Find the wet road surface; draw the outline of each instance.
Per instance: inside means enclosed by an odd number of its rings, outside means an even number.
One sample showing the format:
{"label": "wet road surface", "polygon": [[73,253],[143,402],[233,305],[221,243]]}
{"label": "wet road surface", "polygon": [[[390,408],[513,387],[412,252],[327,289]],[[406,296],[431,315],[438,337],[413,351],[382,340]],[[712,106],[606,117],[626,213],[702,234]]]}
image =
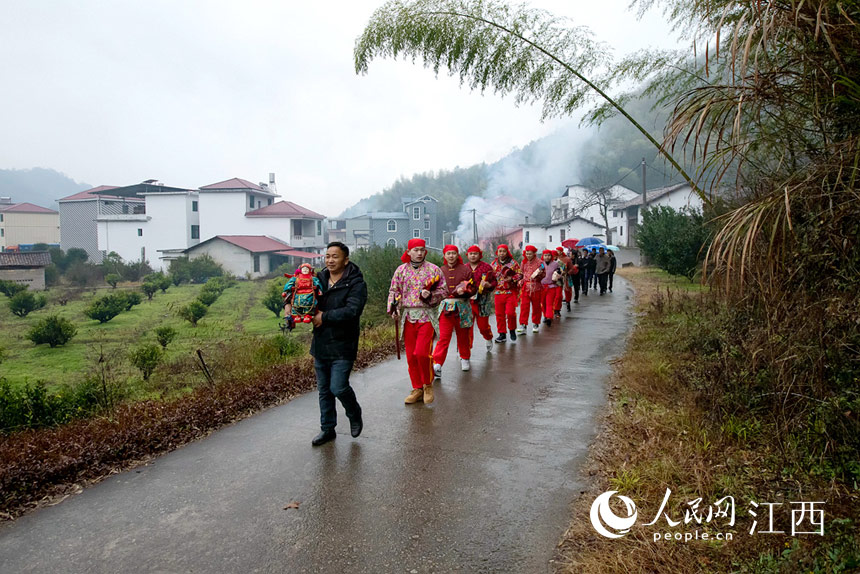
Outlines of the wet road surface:
{"label": "wet road surface", "polygon": [[[453,341],[433,405],[403,405],[410,388],[405,361],[392,360],[351,377],[364,412],[363,436],[353,440],[340,404],[337,440],[315,449],[309,445],[320,424],[315,391],[229,427],[157,459],[154,463],[113,477],[54,507],[41,509],[0,528],[0,572],[88,572],[368,572],[548,572],[556,545],[570,520],[569,504],[583,487],[578,471],[595,432],[609,370],[608,359],[621,351],[631,320],[632,291],[623,279],[617,277],[615,293],[600,298],[593,292],[551,327],[485,351],[483,339],[476,337],[471,372],[461,373]],[[295,500],[299,509],[283,509]]]}

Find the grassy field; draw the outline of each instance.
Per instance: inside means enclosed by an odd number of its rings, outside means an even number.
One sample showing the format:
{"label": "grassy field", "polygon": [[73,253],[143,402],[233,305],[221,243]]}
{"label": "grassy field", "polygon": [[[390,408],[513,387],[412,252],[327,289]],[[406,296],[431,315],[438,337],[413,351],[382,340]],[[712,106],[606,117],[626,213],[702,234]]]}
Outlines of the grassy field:
{"label": "grassy field", "polygon": [[[85,376],[97,360],[100,349],[120,356],[139,345],[156,342],[154,330],[162,326],[172,326],[178,334],[167,350],[163,362],[168,364],[192,357],[197,348],[210,349],[219,344],[260,336],[270,337],[278,334],[278,319],[260,303],[267,285],[264,281],[241,281],[228,289],[212,304],[207,315],[194,327],[177,315],[177,310],[197,297],[203,285],[171,286],[166,293],[158,292],[151,302],[147,300],[103,324],[85,317],[84,310],[91,301],[113,291],[110,287],[73,293],[66,305],[59,305],[59,298],[69,289],[55,288],[45,293],[48,300],[46,307],[20,319],[8,310],[8,299],[0,297],[0,345],[5,351],[5,360],[0,366],[0,377],[4,377],[14,386],[43,380],[49,387],[63,383],[72,383]],[[77,334],[67,345],[53,349],[45,345],[36,346],[25,337],[27,333],[40,319],[53,314],[69,319],[79,329]],[[137,290],[137,285],[120,284],[116,290]],[[123,370],[127,377],[139,376],[129,365]],[[297,332],[309,331],[309,326],[299,326]]]}

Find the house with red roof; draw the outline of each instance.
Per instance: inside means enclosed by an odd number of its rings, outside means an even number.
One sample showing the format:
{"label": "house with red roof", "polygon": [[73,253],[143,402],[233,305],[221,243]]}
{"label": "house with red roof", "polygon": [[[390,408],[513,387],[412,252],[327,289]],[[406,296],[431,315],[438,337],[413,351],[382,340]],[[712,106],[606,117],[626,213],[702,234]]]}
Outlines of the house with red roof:
{"label": "house with red roof", "polygon": [[185,250],[184,254],[193,259],[205,255],[209,255],[230,273],[240,277],[257,278],[276,270],[279,266],[286,264],[298,266],[301,262],[306,261],[318,264],[323,255],[316,253],[299,250],[276,238],[258,235],[218,235]]}
{"label": "house with red roof", "polygon": [[[275,191],[273,173],[269,183],[256,184],[242,178],[234,178],[192,189],[165,186],[154,179],[121,188],[106,188],[92,193],[100,197],[118,197],[128,201],[143,201],[143,205],[117,213],[99,212],[96,217],[97,247],[101,255],[114,252],[127,261],[147,261],[156,270],[166,270],[172,260],[189,253],[189,249],[217,236],[246,237],[270,238],[281,243],[277,250],[319,254],[325,249],[324,216],[290,201],[275,201],[279,196]],[[280,265],[296,254],[272,257],[263,256],[263,267],[268,269],[268,261],[280,258]],[[214,250],[218,256],[224,255],[235,246],[229,248],[217,243],[220,247]],[[222,264],[233,265],[229,256]],[[251,275],[255,266],[251,265]]]}
{"label": "house with red roof", "polygon": [[10,198],[3,198],[4,200],[0,205],[0,253],[9,250],[18,250],[18,245],[30,245],[41,243],[52,245],[59,244],[60,240],[60,230],[59,215],[57,211],[29,203],[12,203]]}

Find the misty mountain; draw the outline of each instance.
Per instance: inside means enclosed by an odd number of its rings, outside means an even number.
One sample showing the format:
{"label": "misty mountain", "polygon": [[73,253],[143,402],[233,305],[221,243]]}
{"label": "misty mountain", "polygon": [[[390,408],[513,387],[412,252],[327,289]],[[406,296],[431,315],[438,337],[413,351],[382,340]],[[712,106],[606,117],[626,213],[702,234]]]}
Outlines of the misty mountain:
{"label": "misty mountain", "polygon": [[[552,133],[510,153],[496,162],[415,175],[410,178],[401,178],[383,191],[360,201],[342,213],[340,217],[352,217],[371,211],[392,211],[401,209],[401,197],[415,198],[428,193],[439,200],[441,226],[446,231],[458,230],[458,237],[471,235],[472,215],[463,208],[476,208],[479,228],[518,226],[528,214],[532,221],[549,221],[549,201],[564,194],[567,185],[579,184],[595,187],[610,186],[618,182],[638,192],[642,186],[641,162],[644,157],[648,168],[646,182],[649,189],[680,182],[679,175],[660,157],[652,144],[625,119],[621,116],[608,119],[599,128],[583,128],[572,122]],[[658,127],[665,125],[666,111],[653,108],[652,102],[639,100],[629,103],[627,108],[642,124],[654,128],[652,134],[658,141],[663,138]]]}
{"label": "misty mountain", "polygon": [[51,169],[42,168],[20,169],[0,169],[0,196],[10,197],[14,203],[22,203],[27,202],[51,209],[57,210],[58,205],[55,200],[94,187],[86,183],[79,183],[59,172]]}

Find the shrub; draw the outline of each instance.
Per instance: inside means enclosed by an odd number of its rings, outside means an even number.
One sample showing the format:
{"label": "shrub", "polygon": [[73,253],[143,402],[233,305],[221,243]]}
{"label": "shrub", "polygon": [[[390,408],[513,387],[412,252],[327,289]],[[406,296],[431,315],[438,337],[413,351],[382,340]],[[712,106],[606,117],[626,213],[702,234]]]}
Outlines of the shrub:
{"label": "shrub", "polygon": [[85,308],[84,314],[91,319],[97,320],[101,323],[106,323],[126,309],[128,302],[128,296],[125,294],[110,294],[92,302],[89,307]]}
{"label": "shrub", "polygon": [[171,278],[166,275],[162,272],[156,273],[153,281],[164,294],[171,285]]}
{"label": "shrub", "polygon": [[231,278],[220,276],[208,280],[204,285],[202,290],[207,291],[216,292],[220,295],[225,290],[235,285],[236,281]]}
{"label": "shrub", "polygon": [[148,380],[150,376],[160,362],[163,353],[161,348],[157,345],[151,344],[146,344],[134,350],[130,353],[130,358],[132,365],[139,369],[143,376],[144,381]]}
{"label": "shrub", "polygon": [[54,315],[39,321],[27,334],[27,338],[37,345],[42,344],[48,344],[52,348],[63,345],[73,338],[77,334],[77,330],[73,323],[67,319]]}
{"label": "shrub", "polygon": [[204,283],[210,278],[219,277],[225,274],[221,265],[216,262],[211,256],[204,254],[190,261],[188,269],[191,280],[197,283]]}
{"label": "shrub", "polygon": [[0,280],[0,292],[1,292],[8,297],[11,298],[17,294],[24,291],[28,289],[28,285],[21,284],[13,281],[5,280]]}
{"label": "shrub", "polygon": [[269,282],[265,295],[262,299],[263,306],[274,313],[276,317],[280,317],[284,307],[284,300],[281,294],[284,287],[277,282]]}
{"label": "shrub", "polygon": [[57,266],[52,263],[45,268],[45,280],[46,286],[57,286],[60,282],[60,272]]}
{"label": "shrub", "polygon": [[5,379],[0,379],[0,431],[7,432],[28,428],[51,426],[67,422],[74,411],[72,401],[57,394],[48,392],[43,382],[38,382],[34,385],[27,383],[23,387],[13,388]]}
{"label": "shrub", "polygon": [[68,281],[80,287],[94,286],[99,285],[103,282],[102,270],[99,266],[87,263],[77,261],[69,265],[65,274]]}
{"label": "shrub", "polygon": [[206,315],[208,311],[208,307],[196,299],[178,311],[179,316],[188,321],[194,326],[196,326],[198,321]]}
{"label": "shrub", "polygon": [[42,295],[35,295],[28,291],[22,291],[13,296],[9,302],[9,307],[12,313],[20,317],[24,317],[31,312],[44,307],[46,304],[46,298]]}
{"label": "shrub", "polygon": [[207,291],[203,290],[198,296],[197,300],[208,307],[216,301],[219,297],[219,293],[214,291]]}
{"label": "shrub", "polygon": [[115,273],[112,273],[105,275],[105,282],[111,286],[112,288],[116,288],[117,284],[121,280],[121,276]]}
{"label": "shrub", "polygon": [[144,282],[141,286],[141,291],[146,295],[148,300],[152,300],[153,296],[157,292],[159,288],[157,284],[148,282]]}
{"label": "shrub", "polygon": [[172,327],[166,326],[162,326],[155,330],[156,339],[163,349],[166,349],[169,344],[173,341],[177,334],[177,332]]}
{"label": "shrub", "polygon": [[125,311],[130,311],[134,305],[138,305],[142,302],[142,298],[141,294],[135,291],[129,291],[118,294],[124,298],[125,304]]}
{"label": "shrub", "polygon": [[655,265],[673,275],[682,275],[691,280],[697,271],[704,254],[710,235],[702,213],[696,210],[688,211],[684,209],[677,211],[667,206],[656,206],[643,211],[643,222],[637,232],[636,241],[642,252]]}

